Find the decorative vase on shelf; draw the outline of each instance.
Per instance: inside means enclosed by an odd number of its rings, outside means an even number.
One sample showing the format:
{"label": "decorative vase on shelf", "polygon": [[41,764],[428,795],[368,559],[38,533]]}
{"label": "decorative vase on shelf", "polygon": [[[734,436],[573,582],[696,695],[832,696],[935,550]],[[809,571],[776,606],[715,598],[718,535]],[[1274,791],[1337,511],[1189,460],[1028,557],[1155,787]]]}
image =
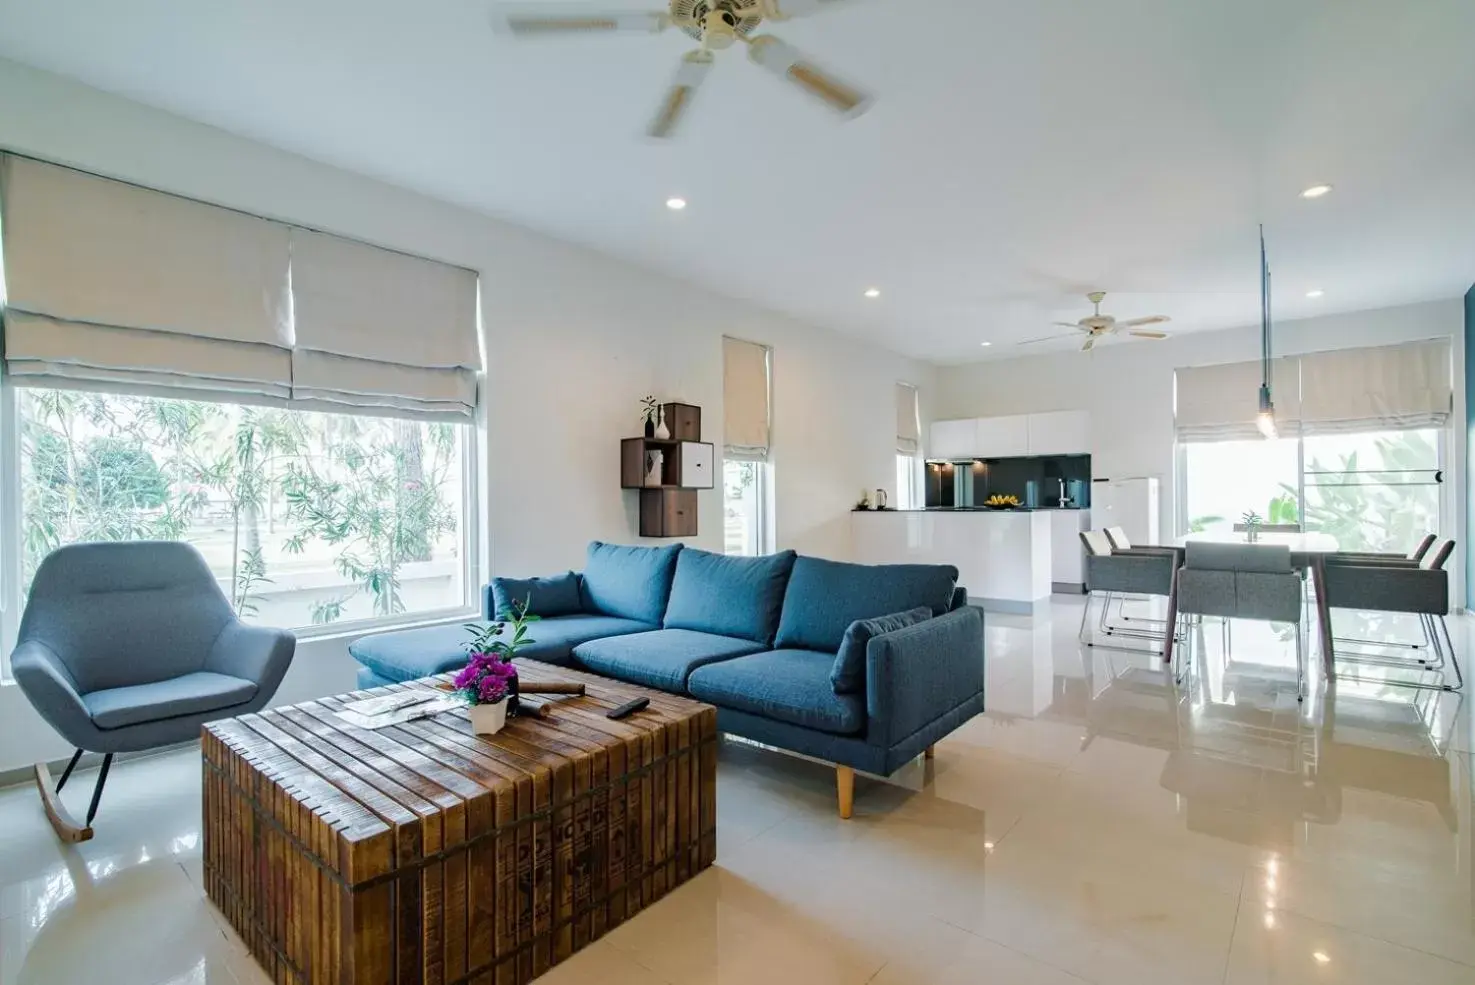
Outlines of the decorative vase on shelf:
{"label": "decorative vase on shelf", "polygon": [[644,437],[648,439],[655,437],[655,422],[653,417],[646,415],[644,423]]}
{"label": "decorative vase on shelf", "polygon": [[647,455],[647,470],[645,478],[645,486],[658,487],[662,485],[664,454],[661,450],[654,450]]}
{"label": "decorative vase on shelf", "polygon": [[658,408],[658,416],[654,434],[654,438],[658,440],[670,440],[671,434],[664,417],[664,407]]}
{"label": "decorative vase on shelf", "polygon": [[469,706],[470,717],[474,733],[480,735],[493,735],[501,731],[506,725],[508,709],[510,699],[504,698],[503,700],[488,704],[475,704]]}

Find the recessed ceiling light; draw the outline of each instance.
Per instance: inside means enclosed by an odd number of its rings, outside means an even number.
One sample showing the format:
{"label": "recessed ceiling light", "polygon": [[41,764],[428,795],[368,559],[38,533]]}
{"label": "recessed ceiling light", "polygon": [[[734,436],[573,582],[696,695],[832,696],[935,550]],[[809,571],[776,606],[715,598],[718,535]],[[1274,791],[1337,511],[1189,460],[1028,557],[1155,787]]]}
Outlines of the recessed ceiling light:
{"label": "recessed ceiling light", "polygon": [[1332,190],[1333,186],[1326,184],[1317,184],[1307,188],[1300,193],[1302,198],[1309,199],[1316,199],[1324,196]]}
{"label": "recessed ceiling light", "polygon": [[1313,289],[1307,292],[1306,297],[1310,299],[1318,299],[1324,296],[1324,291],[1320,289]]}
{"label": "recessed ceiling light", "polygon": [[865,290],[864,295],[866,298],[873,299],[880,298],[881,292],[878,288],[872,287]]}
{"label": "recessed ceiling light", "polygon": [[1320,964],[1327,964],[1331,960],[1329,955],[1321,951],[1315,951],[1312,955],[1315,961]]}
{"label": "recessed ceiling light", "polygon": [[988,341],[984,341],[979,344],[983,347],[988,347],[992,345],[992,343]]}
{"label": "recessed ceiling light", "polygon": [[685,209],[688,203],[684,198],[678,197],[671,197],[666,202],[667,208],[674,211],[679,211]]}

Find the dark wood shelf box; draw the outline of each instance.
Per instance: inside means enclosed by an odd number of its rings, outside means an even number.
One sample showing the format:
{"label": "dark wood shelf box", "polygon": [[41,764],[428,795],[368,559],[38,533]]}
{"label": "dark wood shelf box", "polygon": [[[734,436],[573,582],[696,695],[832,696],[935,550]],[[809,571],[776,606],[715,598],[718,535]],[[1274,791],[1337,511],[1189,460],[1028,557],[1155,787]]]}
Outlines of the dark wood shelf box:
{"label": "dark wood shelf box", "polygon": [[688,441],[701,441],[701,408],[697,406],[673,402],[661,405],[666,423],[673,440]]}
{"label": "dark wood shelf box", "polygon": [[639,533],[641,537],[658,538],[691,537],[698,533],[697,516],[698,503],[696,490],[675,488],[643,488],[640,493],[640,514]]}
{"label": "dark wood shelf box", "polygon": [[[715,487],[715,449],[713,445],[699,442],[637,438],[622,439],[621,450],[621,487],[627,489],[664,488],[709,489]],[[663,456],[661,486],[647,486],[645,482],[646,457],[649,450],[659,450]]]}

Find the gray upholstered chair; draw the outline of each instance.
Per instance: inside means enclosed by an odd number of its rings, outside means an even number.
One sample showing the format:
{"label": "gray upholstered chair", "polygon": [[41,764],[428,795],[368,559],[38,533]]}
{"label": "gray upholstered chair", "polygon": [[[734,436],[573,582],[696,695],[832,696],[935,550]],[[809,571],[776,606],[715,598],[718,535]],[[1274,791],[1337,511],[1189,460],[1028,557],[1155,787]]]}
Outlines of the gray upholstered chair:
{"label": "gray upholstered chair", "polygon": [[[1446,540],[1440,545],[1440,549],[1429,553],[1437,538],[1434,534],[1428,533],[1405,555],[1382,552],[1338,552],[1327,557],[1326,564],[1383,565],[1406,567],[1422,566],[1442,570],[1454,548],[1453,541]],[[1364,647],[1408,649],[1418,651],[1434,649],[1435,643],[1429,619],[1420,618],[1422,641],[1410,642],[1386,640],[1372,640],[1355,637],[1334,637],[1336,643]]]}
{"label": "gray upholstered chair", "polygon": [[[1347,656],[1354,662],[1440,673],[1439,683],[1426,683],[1420,680],[1385,679],[1377,683],[1433,690],[1454,691],[1462,689],[1463,679],[1446,622],[1450,606],[1448,574],[1444,566],[1454,550],[1454,541],[1444,540],[1417,564],[1359,560],[1356,556],[1334,555],[1326,566],[1326,591],[1328,607],[1418,615],[1433,656],[1412,659],[1359,654]],[[1443,675],[1446,659],[1454,671],[1455,683],[1451,684]],[[1361,679],[1338,671],[1338,679]]]}
{"label": "gray upholstered chair", "polygon": [[[1088,646],[1137,652],[1161,653],[1166,640],[1166,631],[1146,628],[1150,621],[1141,619],[1144,629],[1110,623],[1109,614],[1113,599],[1128,595],[1170,597],[1177,557],[1173,551],[1116,551],[1104,531],[1092,530],[1079,534],[1087,552],[1085,569],[1087,596],[1078,635],[1079,641]],[[1145,651],[1140,647],[1096,643],[1087,628],[1092,602],[1099,596],[1103,602],[1097,631],[1108,637],[1141,640],[1155,645],[1155,650]]]}
{"label": "gray upholstered chair", "polygon": [[[1289,546],[1279,545],[1190,542],[1187,546],[1184,564],[1177,574],[1177,611],[1198,624],[1203,616],[1217,616],[1227,620],[1237,618],[1293,624],[1295,628],[1298,689],[1298,699],[1305,697],[1304,601],[1301,577],[1292,567]],[[1181,683],[1186,666],[1192,663],[1193,637],[1190,633],[1188,645],[1179,648],[1174,657],[1181,663],[1175,675]]]}
{"label": "gray upholstered chair", "polygon": [[[37,766],[36,776],[49,817],[63,839],[80,842],[89,836],[113,754],[150,749],[198,738],[202,723],[259,710],[270,700],[282,680],[295,650],[295,636],[280,630],[248,626],[239,621],[199,552],[187,544],[167,542],[73,544],[54,551],[38,566],[10,662],[17,683],[39,714],[77,750],[53,792],[44,763]],[[105,754],[84,827],[75,825],[55,797],[85,751]]]}

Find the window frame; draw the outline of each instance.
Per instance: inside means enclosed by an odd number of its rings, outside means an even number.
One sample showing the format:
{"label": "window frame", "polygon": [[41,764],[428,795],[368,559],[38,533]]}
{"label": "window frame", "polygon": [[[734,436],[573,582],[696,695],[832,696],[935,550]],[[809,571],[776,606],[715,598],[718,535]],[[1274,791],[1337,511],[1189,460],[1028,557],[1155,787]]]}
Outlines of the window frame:
{"label": "window frame", "polygon": [[[461,539],[459,557],[463,596],[461,604],[403,613],[284,628],[292,632],[299,642],[340,637],[357,637],[373,632],[478,619],[483,616],[482,585],[488,550],[483,526],[485,485],[480,475],[480,464],[486,461],[486,411],[484,402],[479,402],[474,420],[464,425],[467,429],[461,442]],[[0,683],[13,683],[8,660],[17,640],[25,602],[20,596],[23,562],[21,543],[23,498],[20,462],[20,422],[17,395],[18,388],[0,368],[0,470],[7,478],[0,487],[0,615]],[[202,399],[199,391],[173,390],[153,394],[161,398],[249,407],[248,403]],[[88,386],[74,388],[81,392],[129,396],[126,388]],[[394,419],[386,415],[358,414],[385,420]]]}
{"label": "window frame", "polygon": [[[1216,442],[1192,442],[1176,441],[1175,446],[1175,528],[1179,539],[1189,533],[1188,488],[1188,444],[1212,444]],[[1447,424],[1439,427],[1375,428],[1358,434],[1379,434],[1403,431],[1435,431],[1436,471],[1446,475],[1450,469],[1451,427]],[[1297,454],[1296,486],[1298,515],[1304,527],[1306,504],[1306,439],[1317,435],[1308,435],[1298,430],[1294,437]],[[1441,530],[1449,528],[1456,506],[1452,482],[1439,481],[1439,512],[1438,523]],[[1284,440],[1292,440],[1289,434]]]}
{"label": "window frame", "polygon": [[[748,458],[725,455],[723,461],[724,554],[728,556],[762,556],[774,553],[776,549],[773,522],[772,462],[764,458]],[[752,555],[743,554],[735,555],[726,553],[726,468],[727,464],[748,464],[755,467],[754,485],[754,501],[756,505],[754,521],[757,552]]]}

